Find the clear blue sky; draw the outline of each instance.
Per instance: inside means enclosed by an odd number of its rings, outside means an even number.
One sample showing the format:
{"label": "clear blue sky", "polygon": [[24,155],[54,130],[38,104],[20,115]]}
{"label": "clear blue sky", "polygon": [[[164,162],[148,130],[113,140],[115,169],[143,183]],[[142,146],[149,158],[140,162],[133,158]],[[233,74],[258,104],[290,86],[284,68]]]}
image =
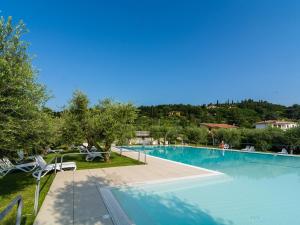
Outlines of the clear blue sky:
{"label": "clear blue sky", "polygon": [[97,0],[75,1],[56,0],[40,1],[0,0],[0,15],[6,16],[12,15],[15,20],[23,19],[30,31],[26,38],[31,44],[30,51],[37,55],[34,64],[40,71],[39,81],[45,83],[54,96],[47,105],[57,109],[67,103],[75,89],[79,89],[87,93],[93,103],[105,97],[111,97],[120,101],[130,101],[136,104],[184,103],[199,104],[231,99],[238,100],[246,98],[262,99],[288,105],[300,102],[300,1],[296,0],[281,1],[273,0],[223,0],[167,1],[161,0],[141,1],[128,1],[124,0],[106,1]]}

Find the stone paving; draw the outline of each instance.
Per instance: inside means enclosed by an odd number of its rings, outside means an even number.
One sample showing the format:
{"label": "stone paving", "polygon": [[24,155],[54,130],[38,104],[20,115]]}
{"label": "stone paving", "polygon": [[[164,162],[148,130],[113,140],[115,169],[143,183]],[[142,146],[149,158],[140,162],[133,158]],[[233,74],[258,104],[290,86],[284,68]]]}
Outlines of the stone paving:
{"label": "stone paving", "polygon": [[[147,165],[140,165],[119,167],[71,171],[59,172],[56,176],[44,201],[35,221],[34,225],[66,225],[70,224],[79,225],[112,225],[114,224],[100,191],[100,187],[107,187],[123,185],[136,185],[145,183],[158,182],[177,179],[186,179],[194,177],[215,175],[216,172],[169,161],[154,157],[147,156]],[[137,158],[138,156],[136,152],[122,152],[126,157]]]}

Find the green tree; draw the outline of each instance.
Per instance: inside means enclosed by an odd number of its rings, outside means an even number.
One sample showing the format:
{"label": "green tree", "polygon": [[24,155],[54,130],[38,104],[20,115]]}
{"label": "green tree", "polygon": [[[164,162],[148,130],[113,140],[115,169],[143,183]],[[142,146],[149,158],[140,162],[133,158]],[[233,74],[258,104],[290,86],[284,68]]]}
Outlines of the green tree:
{"label": "green tree", "polygon": [[285,135],[286,140],[292,151],[293,151],[300,146],[300,128],[299,126],[297,127],[286,130],[284,135]]}
{"label": "green tree", "polygon": [[77,90],[73,94],[73,96],[69,103],[69,105],[63,114],[62,119],[63,117],[64,124],[62,128],[63,129],[62,134],[62,142],[69,145],[75,144],[76,145],[82,144],[85,140],[86,141],[90,142],[89,133],[90,133],[89,128],[89,122],[90,114],[88,106],[89,102],[88,97],[82,92]]}
{"label": "green tree", "polygon": [[230,145],[230,147],[236,147],[240,146],[241,140],[241,133],[239,129],[219,129],[215,131],[215,136],[220,144],[221,140]]}
{"label": "green tree", "polygon": [[158,140],[158,141],[160,145],[160,139],[164,138],[165,136],[165,134],[161,126],[155,125],[156,126],[151,126],[150,129],[150,133],[152,138],[156,140]]}
{"label": "green tree", "polygon": [[[111,145],[115,142],[123,142],[134,136],[134,123],[137,117],[137,109],[131,104],[124,104],[118,103],[107,99],[100,102],[93,110],[90,122],[91,129],[90,129],[92,133],[91,136],[93,143],[101,142],[104,146],[104,151],[109,152],[111,148]],[[105,161],[109,160],[108,154],[104,154]]]}
{"label": "green tree", "polygon": [[206,128],[192,127],[188,127],[183,130],[184,137],[184,141],[188,143],[197,144],[207,144],[208,138],[208,131]]}
{"label": "green tree", "polygon": [[255,145],[255,148],[260,151],[267,151],[271,150],[274,146],[283,145],[286,143],[286,139],[282,130],[278,128],[273,128],[269,127],[271,128],[261,129],[243,129],[241,133],[242,133],[242,142],[246,145]]}
{"label": "green tree", "polygon": [[181,128],[177,126],[175,126],[170,123],[166,123],[166,121],[165,120],[163,124],[152,126],[150,129],[151,137],[159,141],[159,144],[162,138],[163,140],[163,144],[166,144],[168,140],[168,142],[173,142],[173,144],[180,135],[180,132]]}
{"label": "green tree", "polygon": [[21,20],[15,27],[10,16],[6,21],[2,16],[0,22],[0,154],[8,154],[20,149],[27,151],[40,151],[44,146],[44,133],[48,129],[47,124],[42,124],[45,120],[45,115],[40,112],[47,99],[47,95],[44,86],[40,84],[36,81],[37,75],[37,71],[33,69],[30,58],[27,52],[28,44],[22,40],[23,35],[27,32],[25,25]]}

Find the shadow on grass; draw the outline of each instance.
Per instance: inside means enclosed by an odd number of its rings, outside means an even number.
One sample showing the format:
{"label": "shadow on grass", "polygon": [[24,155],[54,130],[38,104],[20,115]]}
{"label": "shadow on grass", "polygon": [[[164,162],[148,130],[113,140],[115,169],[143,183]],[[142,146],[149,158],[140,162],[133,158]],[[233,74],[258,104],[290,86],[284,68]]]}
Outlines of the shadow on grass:
{"label": "shadow on grass", "polygon": [[12,195],[10,194],[15,193],[19,192],[30,185],[35,184],[35,180],[30,173],[14,172],[15,173],[11,173],[0,179],[0,194],[1,198],[5,198],[8,195]]}
{"label": "shadow on grass", "polygon": [[[16,171],[16,172],[11,173],[0,179],[0,211],[4,209],[17,195],[21,195],[23,198],[22,225],[29,225],[33,223],[34,217],[33,213],[34,197],[36,183],[36,179],[32,177],[31,173],[27,173],[21,172]],[[40,199],[40,206],[43,201],[45,197],[54,178],[54,174],[49,174],[41,180]],[[15,209],[10,212],[0,224],[9,225],[15,224],[16,214],[16,206]]]}

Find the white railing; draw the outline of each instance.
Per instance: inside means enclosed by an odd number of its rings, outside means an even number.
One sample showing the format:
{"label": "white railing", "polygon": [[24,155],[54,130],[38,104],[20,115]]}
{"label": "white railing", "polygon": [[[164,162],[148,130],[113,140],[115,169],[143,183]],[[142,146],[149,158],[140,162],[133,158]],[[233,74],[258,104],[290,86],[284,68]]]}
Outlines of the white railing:
{"label": "white railing", "polygon": [[[115,151],[119,151],[119,153],[122,157],[123,152],[136,152],[138,154],[138,158],[137,160],[145,164],[146,166],[147,162],[147,157],[146,150],[142,149],[140,150],[130,149],[114,146],[115,147],[111,147],[115,149]],[[141,159],[141,151],[144,155],[144,160]]]}
{"label": "white railing", "polygon": [[[37,215],[39,203],[40,187],[41,176],[43,172],[43,170],[40,170],[37,177],[36,182],[35,198],[34,201],[34,214]],[[57,171],[57,156],[55,156],[55,157],[51,159],[49,163],[46,164],[50,164],[53,161],[55,160],[55,175]],[[51,170],[47,171],[50,172],[50,171]]]}
{"label": "white railing", "polygon": [[4,219],[6,215],[7,215],[13,210],[15,205],[17,205],[17,208],[16,223],[14,224],[19,225],[21,224],[22,214],[23,203],[22,196],[18,195],[15,199],[11,201],[7,207],[1,212],[0,213],[0,222]]}

